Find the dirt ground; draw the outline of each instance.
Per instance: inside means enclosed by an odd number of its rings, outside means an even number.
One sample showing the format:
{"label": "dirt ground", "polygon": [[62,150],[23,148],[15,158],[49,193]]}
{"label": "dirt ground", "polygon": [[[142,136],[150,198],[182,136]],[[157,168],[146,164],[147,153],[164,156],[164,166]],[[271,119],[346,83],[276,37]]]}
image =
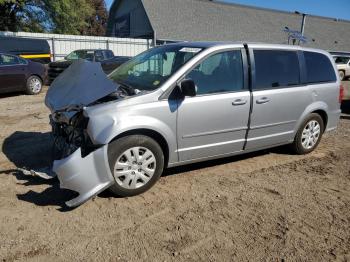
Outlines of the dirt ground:
{"label": "dirt ground", "polygon": [[38,96],[26,96],[21,94],[1,95],[0,100],[0,218],[0,260],[7,261],[23,260],[30,261],[214,261],[327,261],[331,260],[350,261],[350,105],[345,108],[338,129],[326,135],[316,151],[306,156],[291,155],[285,148],[281,148],[167,170],[165,174],[153,188],[142,195],[130,198],[115,198],[106,192],[76,209],[71,210],[64,207],[64,201],[69,200],[72,193],[59,189],[58,180],[48,181],[35,177],[22,175],[15,167],[39,168],[50,164],[51,141],[48,122],[48,111],[43,104],[44,93]]}

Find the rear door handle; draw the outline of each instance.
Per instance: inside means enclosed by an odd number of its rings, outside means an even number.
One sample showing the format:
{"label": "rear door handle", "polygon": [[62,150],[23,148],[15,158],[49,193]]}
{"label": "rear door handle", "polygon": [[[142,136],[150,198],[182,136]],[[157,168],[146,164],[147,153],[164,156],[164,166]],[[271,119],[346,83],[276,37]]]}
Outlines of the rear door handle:
{"label": "rear door handle", "polygon": [[257,105],[258,104],[262,104],[267,103],[271,100],[266,97],[262,97],[261,99],[256,100]]}
{"label": "rear door handle", "polygon": [[234,106],[243,105],[247,103],[247,100],[238,99],[232,102],[233,107]]}

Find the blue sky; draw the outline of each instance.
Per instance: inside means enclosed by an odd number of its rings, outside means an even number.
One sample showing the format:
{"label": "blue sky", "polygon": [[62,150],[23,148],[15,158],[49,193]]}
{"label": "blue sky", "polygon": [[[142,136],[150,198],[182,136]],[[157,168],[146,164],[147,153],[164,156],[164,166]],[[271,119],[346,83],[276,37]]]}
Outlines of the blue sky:
{"label": "blue sky", "polygon": [[108,10],[113,2],[113,0],[105,0]]}
{"label": "blue sky", "polygon": [[[297,11],[309,14],[343,19],[350,20],[350,0],[225,0],[225,2],[237,3],[242,4],[274,9],[295,12],[293,11]],[[108,8],[109,8],[113,1],[114,0],[105,0]]]}

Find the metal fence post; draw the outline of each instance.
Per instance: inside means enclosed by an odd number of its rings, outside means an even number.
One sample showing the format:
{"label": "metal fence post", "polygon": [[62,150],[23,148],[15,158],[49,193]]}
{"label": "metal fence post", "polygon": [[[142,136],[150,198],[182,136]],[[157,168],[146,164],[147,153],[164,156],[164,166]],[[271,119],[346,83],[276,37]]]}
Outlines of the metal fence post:
{"label": "metal fence post", "polygon": [[106,43],[106,49],[109,50],[109,40],[107,38]]}
{"label": "metal fence post", "polygon": [[157,35],[155,29],[154,31],[154,36],[153,43],[153,47],[156,47],[157,45]]}
{"label": "metal fence post", "polygon": [[52,50],[53,62],[57,61],[56,60],[55,45],[55,38],[53,37],[51,38],[52,44]]}

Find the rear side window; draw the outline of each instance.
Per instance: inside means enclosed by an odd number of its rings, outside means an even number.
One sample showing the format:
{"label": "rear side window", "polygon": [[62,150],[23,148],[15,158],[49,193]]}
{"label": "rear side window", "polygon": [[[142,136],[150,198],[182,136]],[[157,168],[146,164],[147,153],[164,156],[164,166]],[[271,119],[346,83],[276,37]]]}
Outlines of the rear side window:
{"label": "rear side window", "polygon": [[306,66],[307,76],[307,83],[333,82],[337,81],[336,80],[336,75],[334,71],[334,69],[328,57],[322,54],[313,52],[306,52],[305,50],[304,54]]}
{"label": "rear side window", "polygon": [[29,63],[24,59],[19,57],[19,63],[21,64],[25,64],[25,65]]}
{"label": "rear side window", "polygon": [[338,64],[348,64],[350,60],[350,57],[335,57],[335,63]]}
{"label": "rear side window", "polygon": [[2,54],[1,56],[0,54],[0,65],[8,66],[11,65],[15,65],[19,64],[19,60],[18,57],[15,56]]}
{"label": "rear side window", "polygon": [[300,83],[300,73],[299,62],[297,52],[293,51],[267,50],[254,50],[254,55],[256,71],[256,82],[255,89],[265,89],[278,88],[299,85]]}

